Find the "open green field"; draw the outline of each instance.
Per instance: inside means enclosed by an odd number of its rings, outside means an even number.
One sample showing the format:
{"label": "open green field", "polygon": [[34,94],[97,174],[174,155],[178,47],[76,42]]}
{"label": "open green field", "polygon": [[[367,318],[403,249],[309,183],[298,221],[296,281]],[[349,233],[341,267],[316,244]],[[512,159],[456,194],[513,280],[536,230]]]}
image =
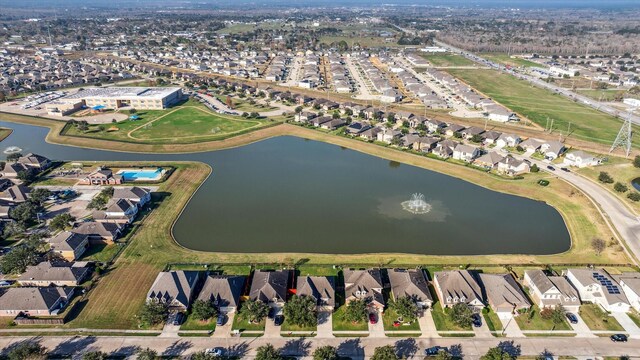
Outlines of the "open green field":
{"label": "open green field", "polygon": [[606,89],[602,90],[594,89],[586,89],[582,90],[576,90],[577,93],[587,96],[595,100],[600,101],[613,101],[617,98],[622,98],[626,94],[626,90]]}
{"label": "open green field", "polygon": [[183,104],[166,110],[151,110],[138,112],[139,119],[134,121],[126,120],[116,123],[97,125],[90,125],[88,131],[81,131],[77,127],[68,125],[63,129],[64,135],[102,139],[153,144],[162,143],[189,143],[222,139],[272,124],[270,120],[247,119],[237,116],[223,115],[212,112],[195,100],[189,100]]}
{"label": "open green field", "polygon": [[[235,97],[231,97],[233,105],[233,109],[236,110],[250,113],[251,112],[262,112],[274,110],[277,108],[258,103],[251,104],[247,98],[243,99],[233,96]],[[227,96],[225,95],[216,95],[216,98],[223,103],[226,104],[226,100]]]}
{"label": "open green field", "polygon": [[568,323],[565,318],[560,324],[554,324],[553,321],[543,319],[540,315],[540,308],[534,305],[529,311],[530,312],[518,315],[515,319],[517,323],[521,330],[570,330],[572,329]]}
{"label": "open green field", "polygon": [[421,56],[435,66],[447,67],[464,66],[474,66],[475,64],[474,62],[460,55],[450,54],[431,54],[425,55],[421,54]]}
{"label": "open green field", "polygon": [[[553,119],[553,127],[556,134],[566,135],[571,123],[569,136],[584,140],[608,144],[613,142],[622,124],[620,120],[591,108],[576,103],[562,96],[540,88],[535,87],[512,76],[492,70],[474,70],[448,69],[449,73],[510,109],[545,128],[548,119]],[[640,147],[640,137],[635,137],[632,144],[636,147]],[[639,128],[635,127],[635,132],[639,132]]]}
{"label": "open green field", "polygon": [[[613,194],[635,211],[636,214],[640,214],[640,202],[631,201],[627,196],[630,192],[638,192],[631,184],[632,180],[640,177],[640,169],[634,167],[631,160],[615,157],[609,157],[609,161],[597,167],[588,167],[576,170],[580,174],[588,178],[606,188]],[[610,184],[604,184],[598,181],[599,172],[606,172],[614,179],[614,183]],[[615,182],[619,182],[627,186],[628,191],[624,192],[618,192],[614,190],[614,186]]]}
{"label": "open green field", "polygon": [[511,58],[508,54],[504,53],[482,53],[478,55],[489,60],[503,64],[515,67],[546,67],[546,65],[539,64],[535,62],[520,58]]}
{"label": "open green field", "polygon": [[589,329],[593,330],[624,331],[624,329],[615,318],[611,316],[602,310],[598,305],[594,304],[585,304],[580,306],[579,314],[589,328]]}

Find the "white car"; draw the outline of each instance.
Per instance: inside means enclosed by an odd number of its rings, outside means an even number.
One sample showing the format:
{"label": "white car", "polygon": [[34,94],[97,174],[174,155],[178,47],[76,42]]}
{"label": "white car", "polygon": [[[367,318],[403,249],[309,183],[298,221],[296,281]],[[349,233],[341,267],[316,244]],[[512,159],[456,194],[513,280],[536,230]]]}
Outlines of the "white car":
{"label": "white car", "polygon": [[215,347],[217,348],[209,348],[205,350],[205,354],[219,357],[223,356],[223,349],[219,347]]}

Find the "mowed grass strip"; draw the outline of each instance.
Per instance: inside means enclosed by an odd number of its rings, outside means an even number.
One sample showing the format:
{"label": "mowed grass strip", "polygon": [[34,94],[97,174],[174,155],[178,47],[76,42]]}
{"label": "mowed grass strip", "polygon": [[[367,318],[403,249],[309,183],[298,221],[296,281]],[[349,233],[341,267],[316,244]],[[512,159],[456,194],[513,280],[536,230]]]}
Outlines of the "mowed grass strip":
{"label": "mowed grass strip", "polygon": [[[570,137],[607,144],[612,143],[622,125],[622,121],[614,117],[577,103],[562,96],[531,85],[510,75],[491,70],[480,69],[476,70],[448,69],[447,72],[463,81],[469,85],[526,118],[543,127],[547,126],[548,119],[553,119],[554,133],[566,136],[568,129]],[[640,147],[640,137],[634,137],[633,142],[634,147]],[[640,128],[636,127],[634,131],[638,132]]]}
{"label": "mowed grass strip", "polygon": [[523,66],[526,67],[539,67],[543,68],[548,66],[541,64],[521,58],[516,57],[512,57],[505,53],[481,53],[480,56],[489,60],[500,63],[506,65],[517,67]]}
{"label": "mowed grass strip", "polygon": [[449,54],[430,54],[428,55],[420,55],[425,59],[430,62],[434,66],[446,67],[465,66],[473,66],[477,64],[461,55]]}

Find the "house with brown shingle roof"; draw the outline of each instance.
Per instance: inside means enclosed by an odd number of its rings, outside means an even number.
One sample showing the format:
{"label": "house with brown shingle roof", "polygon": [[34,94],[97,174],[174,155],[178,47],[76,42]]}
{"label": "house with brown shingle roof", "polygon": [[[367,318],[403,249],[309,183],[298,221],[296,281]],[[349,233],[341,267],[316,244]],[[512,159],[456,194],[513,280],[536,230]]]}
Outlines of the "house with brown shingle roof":
{"label": "house with brown shingle roof", "polygon": [[500,318],[507,319],[519,314],[520,311],[529,309],[532,305],[528,298],[522,290],[514,278],[511,274],[493,274],[479,273],[479,279],[484,293],[483,294],[489,305]]}
{"label": "house with brown shingle roof", "polygon": [[428,287],[428,282],[424,272],[422,269],[389,269],[387,272],[391,288],[391,293],[395,301],[403,297],[410,297],[420,308],[429,308],[433,303],[433,299]]}
{"label": "house with brown shingle roof", "polygon": [[121,224],[104,222],[90,221],[92,222],[82,222],[75,228],[70,231],[74,233],[87,235],[90,244],[111,244],[122,234],[123,228]]}
{"label": "house with brown shingle roof", "polygon": [[75,264],[68,263],[55,265],[48,261],[34,266],[28,266],[26,270],[17,280],[20,285],[25,286],[77,286],[83,282],[88,276],[90,272],[90,268],[83,266],[75,266]]}
{"label": "house with brown shingle roof", "polygon": [[195,271],[168,271],[159,273],[147,294],[147,302],[151,301],[155,301],[167,303],[172,310],[187,310],[190,306],[199,278],[199,272]]}
{"label": "house with brown shingle roof", "polygon": [[361,270],[345,269],[343,272],[344,276],[345,290],[345,302],[347,305],[350,301],[364,299],[369,306],[381,311],[385,308],[385,300],[383,294],[383,290],[384,286],[382,282],[381,271],[377,268],[371,268],[373,269]]}
{"label": "house with brown shingle roof", "polygon": [[434,272],[433,284],[439,299],[442,307],[451,307],[458,303],[464,303],[474,308],[479,309],[484,308],[484,302],[482,294],[482,289],[476,278],[475,274],[467,270],[455,270],[451,271]]}
{"label": "house with brown shingle roof", "polygon": [[39,316],[55,315],[67,305],[74,293],[74,287],[10,287],[0,298],[0,316],[16,316],[20,314],[35,316]]}
{"label": "house with brown shingle roof", "polygon": [[210,301],[217,307],[220,312],[231,313],[235,311],[239,304],[239,300],[243,290],[246,277],[242,276],[209,275],[206,279],[202,288],[196,300]]}
{"label": "house with brown shingle roof", "polygon": [[540,308],[561,306],[565,310],[573,312],[577,312],[581,303],[578,292],[568,281],[564,276],[549,276],[539,269],[525,271],[523,283],[529,288],[529,292],[536,303]]}
{"label": "house with brown shingle roof", "polygon": [[283,306],[287,298],[287,291],[290,274],[290,270],[277,270],[275,271],[261,270],[254,271],[249,296],[251,300],[256,300],[261,301],[273,307],[279,307]]}
{"label": "house with brown shingle roof", "polygon": [[59,254],[67,260],[72,261],[81,257],[88,247],[89,245],[88,235],[84,234],[75,233],[67,231],[64,231],[59,233],[48,241],[52,251]]}
{"label": "house with brown shingle roof", "polygon": [[316,276],[299,276],[297,279],[296,295],[301,296],[308,296],[313,298],[316,302],[319,310],[333,311],[335,307],[335,282],[334,277]]}

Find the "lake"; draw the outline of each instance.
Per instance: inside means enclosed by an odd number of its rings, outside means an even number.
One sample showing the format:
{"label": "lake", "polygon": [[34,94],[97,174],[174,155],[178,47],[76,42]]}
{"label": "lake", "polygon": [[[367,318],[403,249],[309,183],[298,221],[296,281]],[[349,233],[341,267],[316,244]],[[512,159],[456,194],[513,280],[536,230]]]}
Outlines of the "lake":
{"label": "lake", "polygon": [[[185,247],[197,250],[221,252],[293,252],[349,254],[386,252],[440,255],[502,254],[554,254],[570,249],[570,238],[562,218],[556,210],[544,203],[521,197],[494,192],[468,182],[427,170],[382,159],[333,145],[291,137],[277,137],[238,148],[202,153],[173,155],[161,154],[135,154],[84,149],[45,143],[46,128],[0,122],[0,126],[13,128],[14,132],[0,147],[19,146],[23,153],[34,152],[59,160],[102,161],[113,160],[192,160],[206,162],[212,166],[214,172],[193,198],[175,225],[174,236]],[[432,210],[425,214],[413,214],[403,209],[401,203],[410,199],[412,193],[422,193]]]}

